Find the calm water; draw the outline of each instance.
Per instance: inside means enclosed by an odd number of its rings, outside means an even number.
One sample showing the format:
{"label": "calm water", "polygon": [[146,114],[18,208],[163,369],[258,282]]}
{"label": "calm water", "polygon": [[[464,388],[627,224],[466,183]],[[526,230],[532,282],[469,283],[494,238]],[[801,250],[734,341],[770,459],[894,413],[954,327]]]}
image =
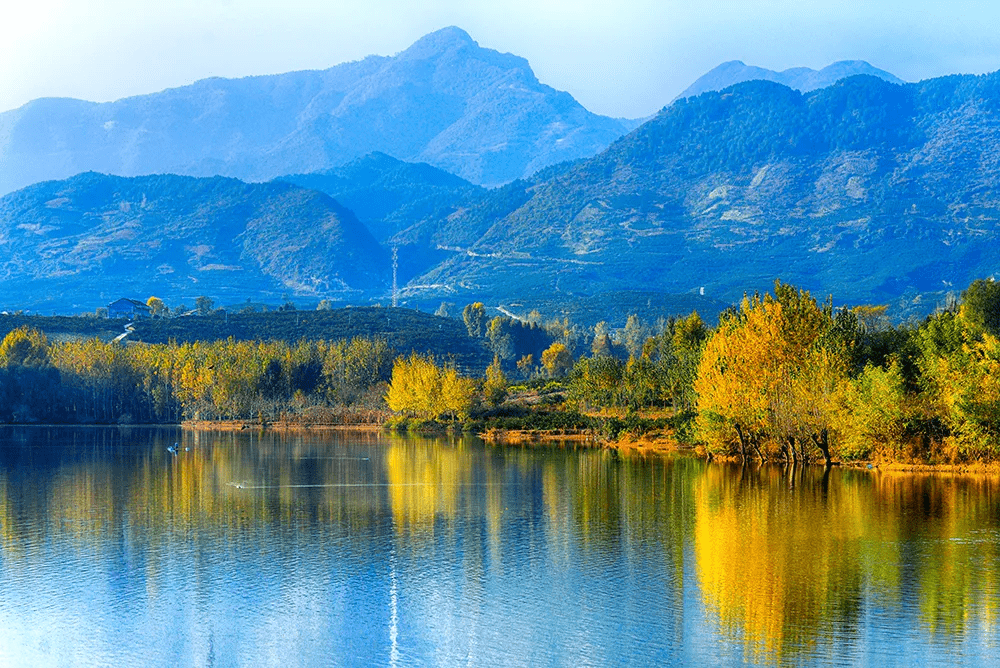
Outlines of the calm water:
{"label": "calm water", "polygon": [[[0,666],[464,665],[561,666],[791,664],[1000,665],[1000,481],[989,479],[810,470],[789,476],[780,469],[741,469],[687,459],[620,459],[599,450],[493,449],[473,439],[431,441],[372,434],[279,435],[195,433],[175,430],[0,428]],[[174,457],[165,448],[176,440],[182,451]]]}

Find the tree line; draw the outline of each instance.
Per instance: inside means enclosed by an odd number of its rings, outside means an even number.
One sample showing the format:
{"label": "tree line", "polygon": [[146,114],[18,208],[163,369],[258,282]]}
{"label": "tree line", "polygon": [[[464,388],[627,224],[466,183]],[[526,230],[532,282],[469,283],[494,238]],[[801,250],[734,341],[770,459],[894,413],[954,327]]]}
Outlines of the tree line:
{"label": "tree line", "polygon": [[[399,356],[382,337],[333,341],[224,341],[125,345],[91,339],[51,343],[39,331],[19,327],[0,341],[0,422],[175,422],[185,419],[268,420],[332,408],[390,412],[423,420],[464,420],[504,407],[513,382],[544,384],[559,389],[563,409],[580,414],[668,415],[711,455],[786,462],[878,459],[947,462],[990,460],[1000,456],[1000,284],[978,279],[956,301],[918,322],[891,324],[882,306],[834,307],[831,299],[819,303],[809,292],[777,281],[773,293],[747,295],[739,306],[723,312],[713,328],[696,313],[647,325],[635,314],[617,331],[602,322],[589,329],[557,319],[542,324],[540,316],[487,318],[483,304],[469,304],[462,313],[469,334],[494,357],[484,373],[471,372],[430,353]],[[552,412],[552,401],[540,410]]]}
{"label": "tree line", "polygon": [[669,322],[663,332],[646,339],[640,350],[625,360],[597,352],[577,361],[568,379],[569,397],[580,406],[636,410],[665,405],[690,416],[694,438],[712,454],[746,459],[798,461],[875,459],[957,463],[998,458],[1000,448],[1000,283],[977,279],[957,301],[918,322],[892,325],[883,306],[833,307],[831,299],[821,304],[807,292],[777,281],[773,294],[746,296],[740,306],[721,313],[718,326],[710,330],[696,314]]}
{"label": "tree line", "polygon": [[384,410],[383,396],[395,355],[383,338],[358,338],[336,341],[233,341],[124,345],[95,338],[53,343],[37,330],[19,327],[0,341],[0,422],[126,423],[175,423],[185,419],[273,420],[313,408],[351,408],[357,411]]}

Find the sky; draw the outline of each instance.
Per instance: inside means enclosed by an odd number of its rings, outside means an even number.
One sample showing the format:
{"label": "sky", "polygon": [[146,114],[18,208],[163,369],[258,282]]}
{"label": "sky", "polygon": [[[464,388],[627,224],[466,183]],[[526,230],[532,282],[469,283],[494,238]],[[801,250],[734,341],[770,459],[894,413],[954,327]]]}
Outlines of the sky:
{"label": "sky", "polygon": [[183,85],[211,76],[235,77],[328,67],[374,54],[397,54],[425,34],[453,24],[466,30],[481,46],[526,57],[541,82],[568,92],[593,112],[637,119],[655,113],[701,75],[722,62],[736,60],[775,70],[801,66],[820,68],[838,60],[861,59],[909,81],[956,73],[985,73],[1000,69],[1000,4],[981,0],[799,0],[618,0],[363,0],[0,0],[0,111],[12,109],[38,97],[72,97],[101,102]]}

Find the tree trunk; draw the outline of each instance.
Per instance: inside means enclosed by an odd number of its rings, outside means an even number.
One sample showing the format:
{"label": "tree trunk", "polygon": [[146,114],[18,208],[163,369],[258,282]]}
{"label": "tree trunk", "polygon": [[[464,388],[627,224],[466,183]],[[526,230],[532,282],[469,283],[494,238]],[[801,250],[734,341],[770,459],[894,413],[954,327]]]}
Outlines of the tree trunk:
{"label": "tree trunk", "polygon": [[821,430],[820,435],[812,434],[812,439],[823,455],[825,467],[829,468],[832,464],[829,448],[828,434],[828,430],[825,428]]}
{"label": "tree trunk", "polygon": [[748,448],[747,440],[740,425],[737,422],[734,426],[739,440],[741,453],[741,460],[745,463],[747,458],[747,454]]}

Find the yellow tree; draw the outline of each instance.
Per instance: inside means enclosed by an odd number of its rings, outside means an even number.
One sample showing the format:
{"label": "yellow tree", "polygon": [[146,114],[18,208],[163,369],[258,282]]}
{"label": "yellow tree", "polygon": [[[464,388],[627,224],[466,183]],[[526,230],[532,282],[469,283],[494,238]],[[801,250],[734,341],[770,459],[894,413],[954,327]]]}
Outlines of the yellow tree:
{"label": "yellow tree", "polygon": [[166,314],[166,306],[162,299],[154,296],[150,296],[146,303],[151,310],[151,315],[154,317],[160,317]]}
{"label": "yellow tree", "polygon": [[822,309],[808,293],[777,282],[774,296],[745,298],[738,313],[723,317],[719,327],[706,343],[695,382],[699,432],[713,451],[730,454],[736,447],[743,458],[753,455],[764,458],[762,446],[769,442],[777,445],[791,459],[806,455],[804,443],[809,442],[819,448],[829,463],[829,424],[832,417],[835,389],[845,375],[844,355],[837,343],[823,340],[832,325],[832,309],[827,305]]}
{"label": "yellow tree", "polygon": [[489,406],[497,406],[504,402],[507,395],[508,382],[506,376],[503,371],[499,357],[495,356],[493,361],[486,370],[482,388],[483,399]]}
{"label": "yellow tree", "polygon": [[543,366],[551,377],[555,377],[564,375],[572,368],[573,362],[572,355],[564,344],[560,342],[555,342],[550,347],[543,351],[541,360]]}
{"label": "yellow tree", "polygon": [[19,327],[6,335],[0,344],[0,362],[7,366],[38,367],[48,366],[50,360],[49,343],[45,335],[41,331],[26,327]]}
{"label": "yellow tree", "polygon": [[399,357],[393,366],[392,377],[385,397],[388,407],[393,411],[425,419],[432,419],[448,415],[455,417],[465,417],[471,408],[474,389],[474,383],[469,379],[460,377],[454,368],[438,366],[432,356],[413,353],[408,357]]}

